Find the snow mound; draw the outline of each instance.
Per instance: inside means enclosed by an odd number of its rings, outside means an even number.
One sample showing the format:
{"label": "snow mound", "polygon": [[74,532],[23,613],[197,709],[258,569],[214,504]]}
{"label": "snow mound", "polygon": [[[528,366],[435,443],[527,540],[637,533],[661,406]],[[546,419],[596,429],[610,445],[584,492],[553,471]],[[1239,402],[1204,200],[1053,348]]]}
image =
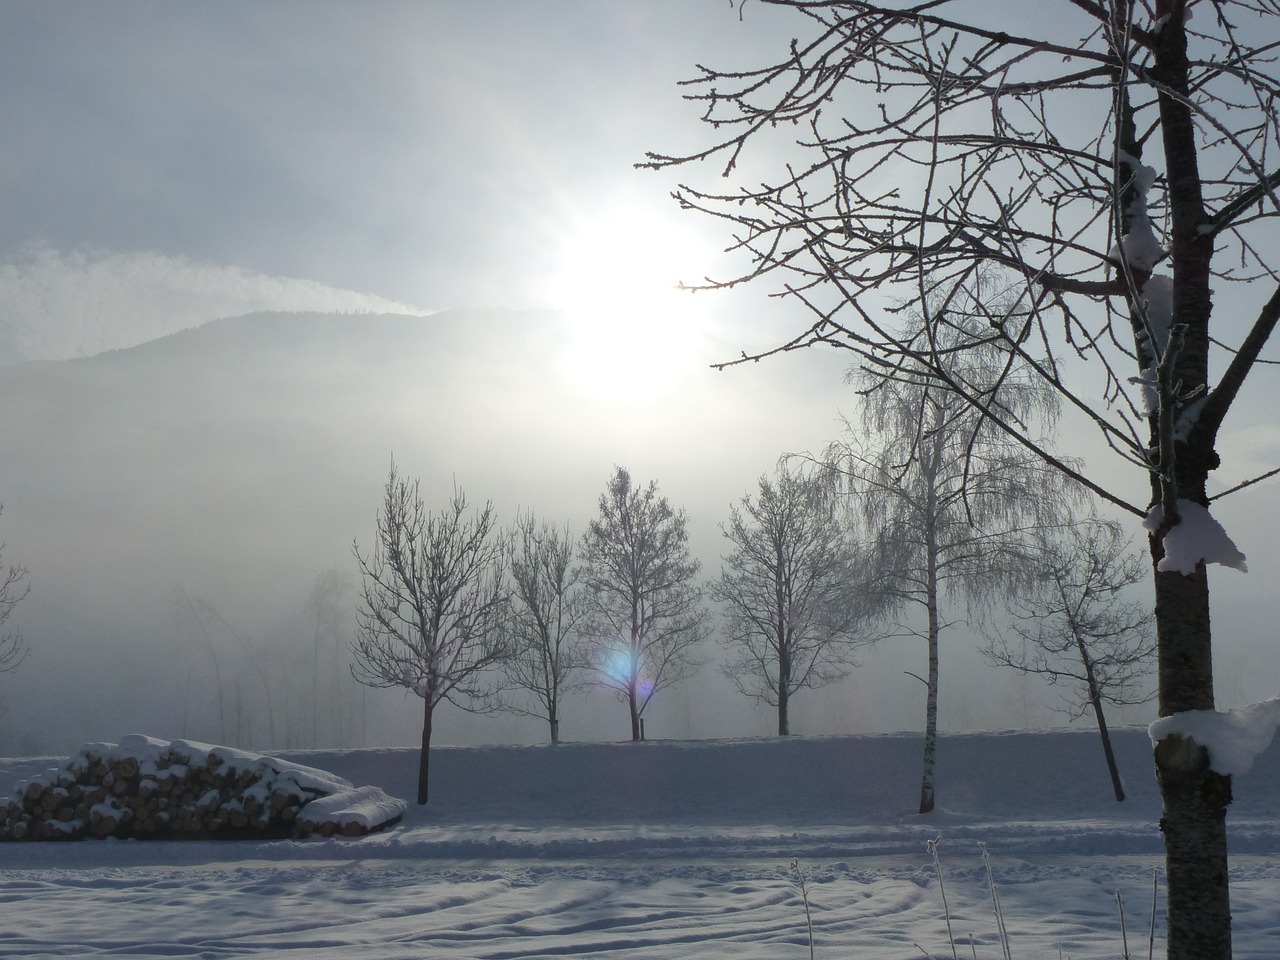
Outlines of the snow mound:
{"label": "snow mound", "polygon": [[319,769],[231,748],[181,740],[169,742],[133,734],[117,744],[87,743],[67,764],[17,782],[12,799],[0,799],[0,840],[103,838],[107,837],[204,838],[363,835],[397,823],[406,810],[405,804],[374,787],[354,788],[351,781]]}

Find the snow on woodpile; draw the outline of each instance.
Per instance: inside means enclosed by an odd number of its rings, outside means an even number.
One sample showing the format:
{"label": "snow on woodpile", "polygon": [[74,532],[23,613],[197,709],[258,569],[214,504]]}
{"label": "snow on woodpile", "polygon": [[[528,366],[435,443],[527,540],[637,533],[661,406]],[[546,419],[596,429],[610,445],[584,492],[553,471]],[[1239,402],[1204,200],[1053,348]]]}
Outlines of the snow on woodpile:
{"label": "snow on woodpile", "polygon": [[16,783],[12,799],[0,799],[0,840],[76,839],[85,837],[210,838],[363,835],[397,823],[405,811],[405,804],[374,787],[354,788],[349,781],[321,770],[239,750],[182,740],[167,742],[135,734],[116,744],[87,744],[63,766]]}
{"label": "snow on woodpile", "polygon": [[335,834],[346,836],[360,836],[399,820],[406,810],[404,801],[390,797],[377,787],[365,786],[317,798],[306,804],[297,815],[298,835],[307,836],[317,833],[326,838]]}

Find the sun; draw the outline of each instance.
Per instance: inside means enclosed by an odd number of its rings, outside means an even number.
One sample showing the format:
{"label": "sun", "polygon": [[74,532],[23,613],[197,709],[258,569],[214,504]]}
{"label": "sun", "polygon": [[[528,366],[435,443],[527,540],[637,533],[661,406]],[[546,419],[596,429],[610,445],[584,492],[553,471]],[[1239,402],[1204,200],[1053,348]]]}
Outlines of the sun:
{"label": "sun", "polygon": [[564,377],[587,393],[644,402],[670,390],[676,381],[704,363],[696,352],[701,328],[700,306],[695,295],[680,287],[680,281],[696,274],[696,263],[707,256],[681,227],[678,217],[663,217],[639,207],[625,207],[576,221],[563,230],[558,272],[550,279],[548,298],[552,307],[564,313],[569,321],[569,336],[562,356]]}

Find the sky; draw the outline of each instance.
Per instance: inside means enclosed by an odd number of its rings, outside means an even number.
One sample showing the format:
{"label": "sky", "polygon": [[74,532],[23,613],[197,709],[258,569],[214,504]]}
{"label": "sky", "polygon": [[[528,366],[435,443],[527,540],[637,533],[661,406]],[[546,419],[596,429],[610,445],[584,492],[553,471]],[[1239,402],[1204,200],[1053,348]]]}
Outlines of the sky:
{"label": "sky", "polygon": [[[78,459],[35,437],[33,455],[0,470],[8,557],[33,569],[25,629],[34,651],[10,697],[16,718],[38,710],[49,684],[96,682],[104,687],[53,740],[75,740],[96,722],[112,737],[132,701],[117,676],[143,660],[167,663],[152,635],[200,636],[202,602],[217,605],[214,648],[280,629],[268,602],[300,608],[317,570],[350,567],[352,539],[369,537],[369,520],[393,449],[405,469],[441,486],[457,479],[510,514],[517,503],[557,513],[572,489],[585,516],[614,463],[625,462],[696,516],[698,549],[715,561],[720,516],[782,452],[825,442],[839,412],[821,393],[839,381],[843,360],[776,365],[772,385],[733,373],[734,393],[770,423],[729,429],[703,413],[736,402],[708,400],[709,364],[772,339],[769,301],[757,296],[694,297],[673,287],[711,271],[727,238],[675,208],[671,177],[633,169],[648,148],[674,152],[699,142],[698,108],[682,101],[677,84],[707,52],[752,62],[776,42],[774,12],[722,2],[567,2],[245,3],[8,4],[0,37],[1,122],[7,132],[0,160],[0,368],[26,360],[63,360],[136,345],[212,319],[263,310],[408,314],[491,307],[563,311],[570,325],[546,351],[581,412],[557,434],[609,429],[587,460],[533,488],[511,463],[547,460],[547,449],[526,451],[530,403],[509,398],[524,374],[476,325],[473,356],[449,361],[472,377],[474,390],[428,422],[422,455],[412,432],[380,442],[360,475],[359,523],[335,524],[292,581],[223,548],[237,539],[251,551],[272,538],[263,526],[307,506],[331,519],[337,468],[312,481],[286,512],[263,494],[262,466],[247,459],[241,433],[215,444],[199,407],[170,439],[144,450],[132,442],[152,415],[122,425],[103,412],[77,418],[91,450]],[[386,693],[394,719],[373,723],[369,737],[411,742],[418,710]],[[698,430],[720,435],[715,482],[693,450]],[[177,697],[217,663],[163,665],[181,676]],[[242,426],[254,419],[230,402],[214,414]],[[278,536],[310,548],[316,536],[294,527]],[[479,739],[520,737],[522,729],[506,722]],[[686,429],[678,444],[660,438],[677,417]],[[117,669],[87,668],[104,646]],[[270,475],[286,473],[286,456],[274,452]],[[165,392],[155,417],[182,404]],[[463,719],[449,736],[472,738]],[[76,472],[101,453],[90,475]],[[347,447],[342,466],[361,460]]]}
{"label": "sky", "polygon": [[[502,504],[536,492],[599,490],[612,463],[623,461],[641,478],[653,477],[695,518],[694,543],[708,562],[717,557],[719,520],[781,452],[813,450],[838,432],[837,417],[852,410],[839,356],[810,353],[717,376],[706,365],[777,341],[797,328],[795,310],[757,288],[690,296],[673,285],[730,273],[721,227],[680,212],[669,196],[677,175],[634,170],[647,149],[678,155],[707,143],[698,105],[683,101],[678,82],[696,75],[695,63],[748,67],[778,54],[803,23],[758,3],[721,0],[540,0],[368,2],[221,0],[218,4],[7,0],[0,13],[0,368],[28,360],[64,360],[132,346],[214,319],[260,311],[427,314],[458,309],[557,310],[569,318],[554,344],[555,376],[573,382],[578,412],[606,432],[602,441],[564,441],[585,459],[537,486],[521,462],[462,441],[523,431],[531,410],[502,405],[525,372],[507,355],[449,410],[456,462],[408,457],[410,471],[459,471]],[[1265,495],[1224,503],[1222,514],[1255,573],[1214,577],[1225,657],[1218,677],[1230,703],[1266,696],[1275,665],[1265,584],[1276,568],[1266,553],[1280,536]],[[109,555],[98,532],[56,548],[14,496],[21,463],[0,467],[1,535],[42,585],[26,609],[47,612],[72,561]],[[94,604],[22,668],[28,683],[10,695],[18,708],[36,702],[78,651],[85,623],[109,611],[119,622],[103,634],[126,639],[137,624],[123,618],[137,594],[171,595],[196,586],[167,582],[150,571],[113,599],[99,578]],[[944,708],[944,725],[965,729],[1045,717],[1023,685],[987,683],[981,664],[955,665],[959,690]],[[811,732],[910,727],[918,714],[909,678],[879,701],[840,694],[814,701],[805,723]],[[1222,444],[1235,463],[1267,470],[1280,450],[1280,436],[1267,420],[1271,393],[1259,392]],[[742,729],[744,706],[725,712],[686,689],[671,694],[681,718],[667,727],[681,736]],[[352,537],[366,538],[389,440],[360,478],[371,494],[316,567],[349,566]],[[445,728],[461,742],[537,737],[510,719]],[[395,702],[371,738],[403,743],[414,734],[415,707]],[[868,653],[868,662],[900,679],[919,659],[890,650]],[[251,601],[228,586],[218,609],[233,623]],[[475,353],[459,365],[480,370],[491,341],[477,328]],[[250,486],[250,465],[225,463],[220,468]],[[130,433],[103,433],[104,457]],[[219,553],[229,584],[247,578]],[[98,737],[168,732],[109,728]],[[132,567],[117,562],[109,574],[124,583]],[[558,433],[582,432],[582,421],[557,424]],[[162,527],[138,532],[134,552]],[[115,725],[119,712],[102,709],[102,724]],[[74,744],[88,721],[64,733]],[[173,567],[159,550],[151,565]]]}
{"label": "sky", "polygon": [[[664,288],[683,278],[672,268],[675,251],[683,270],[693,270],[691,252],[712,257],[724,240],[666,198],[672,181],[631,169],[648,148],[675,151],[699,142],[698,108],[682,101],[675,84],[711,51],[727,60],[749,60],[773,43],[777,12],[749,4],[741,12],[726,2],[227,2],[214,5],[131,2],[105,9],[100,4],[20,2],[5,4],[0,77],[9,93],[0,109],[7,134],[0,159],[2,287],[28,293],[16,310],[34,316],[42,302],[36,291],[69,298],[68,284],[91,292],[81,310],[122,308],[98,303],[103,268],[130,288],[143,288],[142,322],[150,309],[172,316],[179,293],[226,308],[226,298],[242,297],[251,308],[291,302],[300,281],[326,288],[335,309],[577,306],[603,284],[619,283],[617,263],[629,263],[628,276]],[[326,291],[314,288],[305,309],[322,308]]]}

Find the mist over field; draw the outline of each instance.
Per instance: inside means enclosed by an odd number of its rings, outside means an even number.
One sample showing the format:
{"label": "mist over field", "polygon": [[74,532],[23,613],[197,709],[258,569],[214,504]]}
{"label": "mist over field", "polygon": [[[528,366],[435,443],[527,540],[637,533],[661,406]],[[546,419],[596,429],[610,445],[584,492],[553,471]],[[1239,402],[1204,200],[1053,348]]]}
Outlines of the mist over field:
{"label": "mist over field", "polygon": [[[658,480],[672,501],[689,509],[696,548],[711,570],[720,552],[718,524],[736,498],[805,432],[818,444],[835,417],[815,388],[761,390],[762,380],[698,370],[685,390],[642,404],[590,392],[565,374],[563,316],[493,310],[451,312],[433,316],[264,314],[225,320],[91,358],[17,365],[0,371],[0,403],[23,413],[0,424],[0,441],[11,454],[3,473],[7,554],[30,568],[33,593],[22,605],[22,625],[33,652],[5,691],[12,702],[8,736],[36,751],[136,729],[268,745],[325,743],[337,730],[311,731],[311,718],[332,690],[359,701],[362,719],[348,718],[345,735],[358,743],[412,742],[417,707],[394,692],[354,691],[346,669],[354,608],[352,541],[370,542],[385,476],[393,455],[403,473],[421,477],[425,499],[441,506],[457,482],[476,503],[492,497],[505,523],[524,507],[580,530],[615,462]],[[541,731],[510,718],[482,721],[446,717],[445,735],[465,741],[538,738]],[[672,735],[698,734],[692,703],[723,682],[708,669],[695,688],[670,694],[666,724]],[[570,712],[566,725],[575,737],[609,736],[609,724],[597,727]],[[753,722],[747,704],[730,703],[736,724]],[[238,702],[245,716],[218,719],[219,682],[224,715]],[[258,705],[278,688],[271,718]]]}
{"label": "mist over field", "polygon": [[[784,452],[817,452],[857,416],[857,400],[841,379],[849,357],[813,349],[715,373],[708,365],[779,344],[797,331],[795,309],[755,288],[692,294],[671,288],[729,276],[744,263],[717,222],[688,215],[669,199],[675,176],[633,169],[647,151],[692,149],[706,140],[698,105],[680,97],[696,63],[760,64],[806,26],[769,5],[713,3],[571,4],[553,16],[526,3],[493,0],[485,17],[466,4],[380,3],[376,16],[348,4],[236,3],[213,7],[16,3],[0,43],[10,91],[0,189],[11,202],[0,224],[0,534],[8,560],[28,566],[32,591],[13,615],[32,651],[18,672],[0,677],[0,745],[37,753],[135,731],[278,744],[353,738],[373,744],[413,742],[419,706],[396,693],[352,688],[344,649],[351,635],[353,539],[368,543],[391,456],[438,506],[457,483],[509,521],[522,507],[581,529],[614,465],[624,465],[689,512],[691,544],[708,577],[717,572],[727,511]],[[1275,481],[1214,504],[1254,572],[1213,576],[1217,687],[1224,707],[1272,695],[1280,669],[1269,596],[1280,526],[1264,504]],[[924,644],[897,638],[865,652],[848,682],[795,700],[795,729],[806,734],[920,729]],[[952,731],[1058,724],[1055,693],[979,663],[973,629],[957,625],[944,643],[941,724]],[[771,716],[734,692],[712,665],[655,701],[647,717],[653,736],[694,737],[768,732]],[[1223,489],[1273,467],[1280,446],[1263,380],[1250,383],[1218,443],[1229,468],[1212,489]],[[510,716],[477,719],[443,710],[437,735],[453,742],[538,741],[538,725]],[[566,704],[566,738],[625,737],[625,711],[599,691]],[[1092,426],[1066,417],[1062,446],[1109,470]],[[1139,476],[1125,496],[1144,498]]]}
{"label": "mist over field", "polygon": [[[19,672],[0,680],[11,711],[1,728],[10,752],[46,752],[132,732],[270,747],[414,743],[420,718],[416,698],[357,687],[347,672],[355,603],[352,541],[369,545],[391,456],[404,474],[421,477],[428,505],[442,507],[457,482],[476,503],[492,498],[505,523],[527,507],[580,533],[615,463],[625,465],[689,512],[692,547],[708,578],[718,572],[727,510],[782,453],[817,450],[841,428],[833,395],[839,367],[784,357],[774,367],[720,372],[690,368],[677,388],[636,404],[567,376],[562,348],[568,319],[552,313],[449,311],[435,316],[260,314],[222,320],[126,349],[68,361],[19,364],[0,371],[0,405],[23,413],[0,422],[0,445],[12,453],[3,470],[6,555],[30,568],[33,590],[19,610],[31,653]],[[918,680],[923,648],[910,639],[891,639],[861,655],[862,666],[844,684],[796,698],[797,731],[811,734],[916,729],[923,711]],[[943,720],[950,730],[1036,726],[1058,723],[1045,689],[979,663],[972,634],[958,629],[948,645]],[[738,694],[712,665],[658,697],[647,715],[651,736],[694,737],[768,733],[772,714]],[[451,708],[440,715],[441,742],[536,742],[546,736],[539,723],[510,715],[473,717]],[[565,710],[564,735],[571,740],[625,738],[625,709],[603,690],[573,695]]]}

